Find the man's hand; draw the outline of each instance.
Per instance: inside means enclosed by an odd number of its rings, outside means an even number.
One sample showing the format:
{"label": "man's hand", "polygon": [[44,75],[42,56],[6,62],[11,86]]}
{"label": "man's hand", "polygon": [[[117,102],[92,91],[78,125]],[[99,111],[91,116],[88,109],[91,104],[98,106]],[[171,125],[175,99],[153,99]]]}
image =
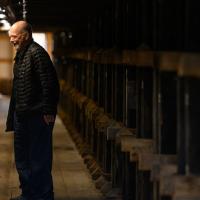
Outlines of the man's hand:
{"label": "man's hand", "polygon": [[53,115],[44,115],[44,120],[47,125],[49,125],[49,123],[53,122],[54,124],[55,120],[55,116]]}

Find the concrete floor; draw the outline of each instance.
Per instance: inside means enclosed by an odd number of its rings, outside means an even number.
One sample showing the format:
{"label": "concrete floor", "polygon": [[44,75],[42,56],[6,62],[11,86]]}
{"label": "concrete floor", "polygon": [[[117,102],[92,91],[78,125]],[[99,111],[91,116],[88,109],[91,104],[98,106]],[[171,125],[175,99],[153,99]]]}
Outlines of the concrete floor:
{"label": "concrete floor", "polygon": [[[54,154],[53,171],[54,188],[55,196],[55,200],[103,200],[102,194],[96,189],[89,173],[71,138],[59,117],[57,117],[53,135],[54,140],[53,141]],[[13,132],[6,133],[4,132],[5,128],[5,121],[7,113],[9,100],[8,97],[0,95],[0,200],[7,200],[11,197],[20,194],[19,187],[18,177],[16,173],[13,155]]]}

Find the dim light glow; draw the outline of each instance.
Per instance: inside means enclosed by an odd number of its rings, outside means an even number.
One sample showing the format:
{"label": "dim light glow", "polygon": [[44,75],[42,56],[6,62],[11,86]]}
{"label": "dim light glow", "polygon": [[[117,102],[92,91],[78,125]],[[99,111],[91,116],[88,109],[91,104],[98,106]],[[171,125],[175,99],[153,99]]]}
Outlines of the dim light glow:
{"label": "dim light glow", "polygon": [[46,51],[47,49],[47,44],[46,37],[45,33],[33,33],[33,37],[34,41],[41,45]]}
{"label": "dim light glow", "polygon": [[0,23],[3,25],[0,26],[0,30],[3,31],[8,31],[10,29],[10,25],[6,19],[6,15],[4,14],[5,12],[5,10],[0,7]]}
{"label": "dim light glow", "polygon": [[5,14],[1,13],[0,14],[0,19],[3,19],[7,16]]}
{"label": "dim light glow", "polygon": [[0,30],[8,31],[10,28],[10,24],[5,20],[1,20],[0,22],[3,24],[0,28]]}

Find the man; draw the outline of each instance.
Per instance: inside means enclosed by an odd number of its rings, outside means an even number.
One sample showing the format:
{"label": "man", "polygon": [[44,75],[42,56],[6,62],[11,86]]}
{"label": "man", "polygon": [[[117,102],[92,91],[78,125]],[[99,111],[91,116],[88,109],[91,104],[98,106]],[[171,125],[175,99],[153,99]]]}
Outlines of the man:
{"label": "man", "polygon": [[32,36],[32,29],[30,24],[25,21],[18,21],[12,25],[9,31],[9,36],[11,44],[15,47],[16,53],[13,73],[14,71],[13,87],[8,114],[6,131],[14,131],[14,147],[16,168],[19,176],[20,186],[22,192],[19,197],[10,198],[13,200],[53,200],[53,183],[51,174],[52,164],[52,132],[57,111],[57,105],[59,98],[59,85],[56,72],[48,54],[40,45],[33,41]]}

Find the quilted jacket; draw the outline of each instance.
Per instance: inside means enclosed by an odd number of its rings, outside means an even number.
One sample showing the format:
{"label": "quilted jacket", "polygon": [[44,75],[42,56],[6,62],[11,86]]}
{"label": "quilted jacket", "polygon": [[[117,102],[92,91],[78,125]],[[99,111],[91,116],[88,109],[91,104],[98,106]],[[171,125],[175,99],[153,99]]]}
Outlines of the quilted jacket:
{"label": "quilted jacket", "polygon": [[14,72],[13,85],[10,103],[8,113],[6,127],[6,131],[13,131],[14,113],[20,116],[26,116],[30,114],[36,113],[47,114],[51,114],[55,115],[57,111],[57,106],[59,98],[59,85],[57,77],[56,71],[47,52],[40,45],[33,41],[31,41],[24,49],[20,51],[16,54],[14,66],[13,71]]}

